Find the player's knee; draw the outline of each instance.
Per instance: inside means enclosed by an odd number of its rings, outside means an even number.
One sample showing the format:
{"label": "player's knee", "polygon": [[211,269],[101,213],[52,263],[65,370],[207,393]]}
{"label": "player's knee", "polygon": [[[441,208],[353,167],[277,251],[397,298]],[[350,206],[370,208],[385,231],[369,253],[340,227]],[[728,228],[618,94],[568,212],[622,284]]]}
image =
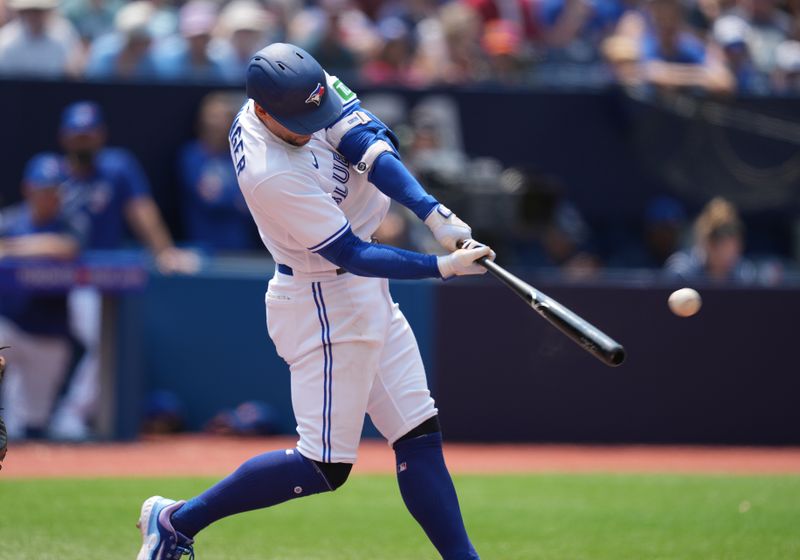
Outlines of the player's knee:
{"label": "player's knee", "polygon": [[394,445],[401,442],[437,432],[441,432],[441,426],[437,415],[436,415],[426,420],[414,428],[394,442]]}
{"label": "player's knee", "polygon": [[326,479],[332,491],[336,490],[344,484],[347,480],[353,465],[349,463],[326,463],[314,461],[320,471]]}

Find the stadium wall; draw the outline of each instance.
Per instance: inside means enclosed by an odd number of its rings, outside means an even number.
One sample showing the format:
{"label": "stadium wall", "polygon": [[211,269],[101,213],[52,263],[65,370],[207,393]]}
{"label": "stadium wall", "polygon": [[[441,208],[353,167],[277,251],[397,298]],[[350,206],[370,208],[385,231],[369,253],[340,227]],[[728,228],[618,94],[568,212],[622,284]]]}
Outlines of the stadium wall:
{"label": "stadium wall", "polygon": [[[630,357],[622,367],[610,369],[595,360],[536,315],[507,290],[488,279],[441,284],[432,282],[395,282],[391,290],[415,329],[448,437],[453,440],[613,443],[646,443],[800,444],[800,409],[795,405],[800,388],[795,347],[796,312],[800,307],[800,290],[703,288],[704,308],[696,317],[681,320],[668,312],[665,299],[674,286],[648,287],[539,284],[543,290],[574,309],[625,344]],[[197,429],[218,411],[255,398],[272,406],[280,430],[290,434],[294,426],[290,408],[289,373],[267,337],[264,321],[263,295],[269,274],[238,277],[156,277],[144,294],[130,298],[121,308],[125,333],[140,333],[139,367],[124,372],[128,384],[139,379],[139,390],[124,394],[142,396],[154,389],[167,389],[182,397],[191,427]],[[129,435],[140,418],[128,400],[119,420]]]}

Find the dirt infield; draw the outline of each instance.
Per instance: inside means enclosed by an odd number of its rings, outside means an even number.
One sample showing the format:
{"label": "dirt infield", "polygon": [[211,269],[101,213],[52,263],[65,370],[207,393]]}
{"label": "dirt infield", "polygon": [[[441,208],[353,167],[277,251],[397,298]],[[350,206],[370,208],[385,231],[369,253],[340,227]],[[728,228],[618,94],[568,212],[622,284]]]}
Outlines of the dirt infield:
{"label": "dirt infield", "polygon": [[[526,445],[497,445],[447,444],[445,451],[447,462],[454,473],[581,472],[650,472],[772,474],[800,474],[800,448],[741,448],[719,447]],[[244,439],[190,435],[147,439],[134,443],[120,443],[69,445],[30,443],[11,447],[0,478],[79,477],[87,478],[117,476],[219,476],[228,473],[249,457],[268,450],[293,447],[296,443],[294,438],[270,438]],[[355,473],[390,473],[394,471],[393,453],[383,441],[367,440],[362,443]]]}

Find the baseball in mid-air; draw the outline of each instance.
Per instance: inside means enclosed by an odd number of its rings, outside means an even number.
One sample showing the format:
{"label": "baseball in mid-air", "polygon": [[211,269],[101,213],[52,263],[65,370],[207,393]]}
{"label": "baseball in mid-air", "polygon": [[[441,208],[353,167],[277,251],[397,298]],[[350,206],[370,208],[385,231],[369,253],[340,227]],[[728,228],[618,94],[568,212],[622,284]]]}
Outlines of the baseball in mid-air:
{"label": "baseball in mid-air", "polygon": [[695,315],[700,309],[702,305],[702,300],[700,294],[695,290],[691,288],[682,288],[673,292],[668,299],[668,304],[671,311],[676,315],[680,317],[689,317]]}

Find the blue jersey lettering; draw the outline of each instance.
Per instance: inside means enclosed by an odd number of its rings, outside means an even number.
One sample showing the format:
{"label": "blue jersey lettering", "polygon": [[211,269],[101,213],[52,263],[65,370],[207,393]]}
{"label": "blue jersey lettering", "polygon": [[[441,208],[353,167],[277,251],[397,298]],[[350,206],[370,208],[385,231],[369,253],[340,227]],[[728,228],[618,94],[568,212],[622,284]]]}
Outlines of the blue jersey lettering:
{"label": "blue jersey lettering", "polygon": [[350,176],[348,168],[349,164],[345,158],[334,151],[333,156],[334,161],[333,166],[333,178],[344,185],[348,181]]}

